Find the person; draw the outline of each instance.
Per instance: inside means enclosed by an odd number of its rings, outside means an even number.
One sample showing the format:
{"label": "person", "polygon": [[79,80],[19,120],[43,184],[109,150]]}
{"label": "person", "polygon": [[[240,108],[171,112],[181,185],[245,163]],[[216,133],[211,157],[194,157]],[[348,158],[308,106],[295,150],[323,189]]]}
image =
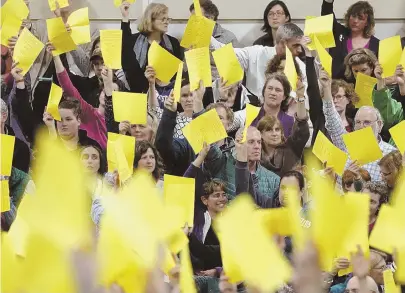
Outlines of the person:
{"label": "person", "polygon": [[332,80],[332,85],[331,85],[333,101],[336,110],[339,114],[342,122],[347,132],[352,132],[354,127],[353,120],[356,110],[354,105],[359,102],[359,98],[352,85],[348,83],[343,80]]}
{"label": "person", "polygon": [[[307,41],[302,30],[296,25],[292,23],[285,23],[278,28],[276,35],[276,43],[274,47],[253,46],[242,48],[234,48],[235,53],[246,75],[246,88],[253,94],[261,99],[263,94],[262,91],[265,80],[265,72],[268,61],[272,59],[276,55],[285,56],[286,45],[288,48],[294,57],[295,57],[301,71],[303,83],[307,88],[306,71],[306,65],[298,58],[303,52],[303,45]],[[210,49],[218,49],[224,46],[224,44],[222,44],[213,38],[211,38]]]}
{"label": "person", "polygon": [[[366,276],[364,280],[361,279],[355,276],[348,281],[345,291],[346,292],[365,292],[376,293],[380,292],[376,283],[370,276]],[[361,282],[365,283],[364,287],[368,290],[365,291],[361,291]]]}
{"label": "person", "polygon": [[[148,83],[143,73],[148,65],[148,53],[151,43],[155,41],[169,52],[180,60],[184,60],[184,53],[177,39],[167,34],[168,28],[171,21],[168,15],[168,7],[160,3],[152,3],[147,6],[140,20],[138,27],[138,33],[132,35],[129,19],[129,12],[130,4],[125,1],[120,7],[122,16],[121,29],[123,31],[122,44],[122,64],[124,72],[126,73],[127,79],[132,91],[139,92],[146,92],[148,89]],[[134,66],[132,63],[136,63]]]}
{"label": "person", "polygon": [[283,1],[278,0],[274,0],[269,3],[264,11],[263,18],[263,25],[261,29],[265,34],[254,41],[253,45],[259,45],[263,46],[274,47],[276,42],[275,43],[276,37],[276,33],[279,26],[285,24],[283,23],[291,22],[291,16],[287,6]]}
{"label": "person", "polygon": [[150,173],[156,182],[158,187],[163,188],[163,182],[164,168],[162,160],[155,146],[149,141],[145,140],[146,141],[137,141],[136,143],[134,163],[134,170],[139,169],[145,170]]}
{"label": "person", "polygon": [[[123,121],[119,123],[119,131],[117,131],[119,134],[133,136],[138,141],[148,141],[154,143],[159,123],[158,119],[155,115],[148,111],[147,114],[147,122],[145,125],[141,124],[132,124],[128,121]],[[110,100],[106,100],[106,107],[108,101],[109,105],[111,104],[110,108],[112,108],[112,100]]]}
{"label": "person", "polygon": [[15,140],[13,153],[12,166],[15,168],[27,173],[29,172],[31,157],[30,149],[27,144],[15,136],[13,129],[8,125],[6,123],[9,113],[7,105],[3,99],[1,99],[1,106],[0,133],[3,134],[13,136],[15,137]]}
{"label": "person", "polygon": [[362,192],[370,196],[370,201],[369,224],[369,233],[371,233],[376,221],[378,216],[379,210],[382,204],[387,203],[389,198],[389,190],[387,186],[382,182],[367,182],[364,186]]}
{"label": "person", "polygon": [[344,193],[351,192],[361,192],[362,189],[363,191],[363,187],[366,183],[371,181],[371,179],[370,175],[368,171],[364,169],[359,167],[356,163],[357,162],[352,162],[347,169],[343,172],[342,179],[342,189]]}
{"label": "person", "polygon": [[330,49],[330,54],[332,57],[332,78],[337,79],[343,78],[344,67],[342,66],[345,56],[355,49],[364,48],[370,49],[378,58],[379,43],[379,39],[374,36],[375,19],[374,18],[374,10],[370,3],[366,1],[359,1],[351,5],[344,16],[345,24],[343,25],[338,22],[334,12],[334,0],[323,0],[321,12],[321,15],[326,15],[333,14],[333,32],[336,46]]}
{"label": "person", "polygon": [[93,199],[99,197],[103,194],[103,182],[102,177],[106,173],[107,169],[107,164],[106,157],[102,150],[93,144],[92,146],[87,146],[82,148],[80,155],[80,159],[87,173],[90,177],[87,182],[88,184],[88,189],[91,194]]}
{"label": "person", "polygon": [[378,60],[375,54],[370,50],[366,48],[359,48],[351,51],[344,59],[344,76],[341,78],[350,83],[355,84],[357,75],[359,73],[365,74],[365,75],[374,77],[374,72],[375,68],[378,63]]}
{"label": "person", "polygon": [[[347,152],[347,148],[343,140],[343,134],[347,133],[341,121],[341,119],[333,104],[331,88],[331,80],[327,73],[323,69],[320,74],[320,81],[322,85],[323,97],[323,109],[326,121],[325,125],[333,143],[340,149]],[[395,148],[382,140],[380,135],[383,125],[381,114],[376,108],[369,106],[362,106],[356,114],[354,122],[354,130],[359,130],[367,127],[371,127],[381,150],[384,155],[396,149]],[[371,177],[372,181],[381,181],[382,179],[377,160],[363,166],[364,169],[368,171]],[[350,162],[349,160],[346,164],[348,166]],[[338,184],[342,184],[340,180]]]}
{"label": "person", "polygon": [[[210,0],[199,0],[202,13],[206,18],[210,19],[215,22],[214,30],[211,36],[221,43],[226,44],[231,43],[234,48],[241,47],[234,33],[224,28],[218,23],[219,11],[216,5]],[[212,56],[210,56],[211,68],[212,79],[213,81],[219,78],[219,74]],[[189,8],[190,13],[195,14],[194,7],[194,2]]]}
{"label": "person", "polygon": [[396,184],[401,177],[400,177],[404,168],[403,163],[404,161],[403,156],[398,149],[389,153],[382,158],[379,162],[380,170],[382,177],[383,181],[387,184],[391,191],[394,189]]}
{"label": "person", "polygon": [[305,108],[303,94],[303,85],[299,81],[297,84],[298,103],[298,107],[291,135],[286,138],[284,134],[283,126],[279,119],[271,115],[266,115],[260,119],[257,125],[257,129],[260,131],[262,138],[262,156],[261,163],[264,167],[280,176],[292,169],[301,163],[301,158],[306,144],[310,136],[308,121],[308,116]]}

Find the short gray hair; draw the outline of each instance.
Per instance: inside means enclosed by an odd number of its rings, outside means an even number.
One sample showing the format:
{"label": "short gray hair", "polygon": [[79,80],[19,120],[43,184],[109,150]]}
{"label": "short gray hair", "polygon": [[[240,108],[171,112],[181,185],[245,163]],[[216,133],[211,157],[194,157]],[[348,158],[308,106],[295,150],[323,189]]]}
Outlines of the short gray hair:
{"label": "short gray hair", "polygon": [[380,111],[376,108],[372,106],[363,106],[361,107],[360,107],[357,113],[361,110],[363,109],[367,110],[371,110],[372,111],[376,114],[377,120],[382,122],[383,123],[382,115],[381,115]]}
{"label": "short gray hair", "polygon": [[285,23],[279,27],[276,33],[276,41],[277,43],[281,41],[282,40],[289,40],[293,38],[300,38],[304,36],[304,33],[300,27],[293,23]]}
{"label": "short gray hair", "polygon": [[8,108],[6,103],[2,98],[1,101],[1,113],[2,117],[4,114],[7,118],[8,116]]}

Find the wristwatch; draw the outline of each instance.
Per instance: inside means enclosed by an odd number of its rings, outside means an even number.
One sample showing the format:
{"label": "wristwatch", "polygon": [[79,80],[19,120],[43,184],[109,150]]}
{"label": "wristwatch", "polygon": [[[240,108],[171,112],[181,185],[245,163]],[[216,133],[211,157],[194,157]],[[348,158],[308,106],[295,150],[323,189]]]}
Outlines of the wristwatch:
{"label": "wristwatch", "polygon": [[298,97],[297,101],[300,103],[304,103],[305,101],[305,97]]}

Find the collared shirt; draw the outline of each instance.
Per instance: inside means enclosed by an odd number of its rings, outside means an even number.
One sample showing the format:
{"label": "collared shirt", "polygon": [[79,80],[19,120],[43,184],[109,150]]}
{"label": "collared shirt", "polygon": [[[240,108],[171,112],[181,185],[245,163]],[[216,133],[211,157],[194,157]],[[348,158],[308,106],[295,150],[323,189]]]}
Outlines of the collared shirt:
{"label": "collared shirt", "polygon": [[[346,134],[347,132],[336,109],[335,108],[333,102],[323,100],[323,109],[326,121],[325,125],[328,132],[334,145],[340,149],[347,153],[348,151],[346,146],[343,140],[343,134]],[[378,164],[379,160],[377,160],[361,167],[369,172],[372,181],[381,181],[382,177],[380,173],[380,168]],[[384,156],[393,151],[397,149],[389,144],[385,142],[379,137],[379,146]],[[350,158],[346,163],[345,170],[351,162]],[[341,178],[339,175],[337,183],[341,186]]]}

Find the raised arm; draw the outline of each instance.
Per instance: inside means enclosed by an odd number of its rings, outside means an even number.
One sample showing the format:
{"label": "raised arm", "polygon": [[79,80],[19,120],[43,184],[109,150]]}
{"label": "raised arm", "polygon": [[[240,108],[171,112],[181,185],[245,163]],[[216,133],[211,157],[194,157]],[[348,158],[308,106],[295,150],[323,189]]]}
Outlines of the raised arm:
{"label": "raised arm", "polygon": [[345,26],[344,26],[340,23],[338,21],[335,15],[334,10],[334,0],[323,0],[321,11],[321,15],[323,16],[331,14],[333,14],[333,31],[335,38],[335,39],[339,38],[341,33],[345,30],[346,30]]}
{"label": "raised arm", "polygon": [[113,90],[112,73],[113,75],[112,70],[108,69],[103,69],[102,73],[102,77],[104,85],[105,101],[105,119],[108,133],[109,132],[119,133],[118,123],[115,120],[113,111],[112,94]]}

